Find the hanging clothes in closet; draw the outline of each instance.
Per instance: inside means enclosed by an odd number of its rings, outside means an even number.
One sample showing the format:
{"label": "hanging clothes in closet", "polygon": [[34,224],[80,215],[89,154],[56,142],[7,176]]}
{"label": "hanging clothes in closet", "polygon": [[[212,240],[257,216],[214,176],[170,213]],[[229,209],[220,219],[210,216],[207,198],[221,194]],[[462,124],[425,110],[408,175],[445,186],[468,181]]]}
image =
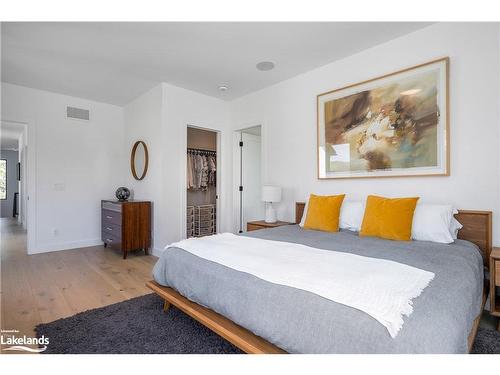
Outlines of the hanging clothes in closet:
{"label": "hanging clothes in closet", "polygon": [[212,151],[195,149],[188,149],[187,154],[187,189],[198,189],[205,190],[210,186],[216,186],[216,152]]}
{"label": "hanging clothes in closet", "polygon": [[215,151],[187,148],[187,190],[188,188],[186,227],[186,238],[198,237],[215,234],[217,230],[216,225],[216,194],[215,190],[216,184],[216,167],[217,163]]}
{"label": "hanging clothes in closet", "polygon": [[216,185],[216,160],[215,156],[209,156],[208,165],[208,169],[209,173],[208,178],[208,184],[214,186]]}

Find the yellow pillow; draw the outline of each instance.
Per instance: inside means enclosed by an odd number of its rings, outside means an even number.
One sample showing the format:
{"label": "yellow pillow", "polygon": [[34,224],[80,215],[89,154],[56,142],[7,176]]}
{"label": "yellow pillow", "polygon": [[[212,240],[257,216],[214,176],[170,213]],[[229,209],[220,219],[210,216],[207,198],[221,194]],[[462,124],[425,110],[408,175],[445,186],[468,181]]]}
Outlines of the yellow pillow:
{"label": "yellow pillow", "polygon": [[337,232],[339,227],[339,223],[340,209],[345,196],[346,195],[326,196],[318,196],[311,193],[308,203],[308,209],[306,219],[304,225],[304,229],[309,229],[332,232]]}
{"label": "yellow pillow", "polygon": [[363,220],[360,232],[360,236],[374,236],[386,239],[407,241],[411,239],[411,231],[414,212],[419,197],[409,198],[398,198],[392,199],[375,196],[368,196]]}

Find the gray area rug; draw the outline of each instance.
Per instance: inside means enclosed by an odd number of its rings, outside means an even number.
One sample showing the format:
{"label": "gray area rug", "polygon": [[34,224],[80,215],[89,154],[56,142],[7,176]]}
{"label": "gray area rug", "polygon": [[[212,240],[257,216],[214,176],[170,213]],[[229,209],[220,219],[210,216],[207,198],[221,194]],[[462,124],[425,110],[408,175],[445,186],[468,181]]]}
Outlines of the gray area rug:
{"label": "gray area rug", "polygon": [[50,341],[47,349],[43,354],[114,354],[141,353],[156,354],[162,353],[175,354],[241,354],[240,350],[207,328],[176,308],[171,307],[166,314],[163,310],[163,300],[154,294],[150,294],[119,303],[83,312],[73,316],[45,324],[41,324],[36,327],[37,336],[45,335]]}
{"label": "gray area rug", "polygon": [[[41,324],[36,327],[37,336],[45,335],[51,341],[44,354],[66,353],[77,354],[83,353],[110,354],[142,353],[183,354],[242,354],[240,350],[173,306],[166,314],[162,311],[163,300],[154,294],[150,294],[123,302],[77,314],[71,317],[45,324]],[[480,328],[473,349],[473,353],[483,354],[500,354],[500,332]]]}
{"label": "gray area rug", "polygon": [[495,330],[489,329],[479,328],[472,350],[472,354],[500,354],[500,332]]}

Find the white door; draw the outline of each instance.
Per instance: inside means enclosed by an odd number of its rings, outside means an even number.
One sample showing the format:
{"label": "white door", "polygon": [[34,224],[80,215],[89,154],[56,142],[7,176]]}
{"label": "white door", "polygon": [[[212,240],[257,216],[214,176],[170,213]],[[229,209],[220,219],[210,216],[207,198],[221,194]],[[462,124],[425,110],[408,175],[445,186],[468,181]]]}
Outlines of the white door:
{"label": "white door", "polygon": [[261,135],[248,134],[243,132],[242,137],[243,144],[242,151],[242,166],[241,171],[243,191],[242,194],[242,228],[246,231],[246,222],[264,219],[265,210],[264,205],[261,199]]}

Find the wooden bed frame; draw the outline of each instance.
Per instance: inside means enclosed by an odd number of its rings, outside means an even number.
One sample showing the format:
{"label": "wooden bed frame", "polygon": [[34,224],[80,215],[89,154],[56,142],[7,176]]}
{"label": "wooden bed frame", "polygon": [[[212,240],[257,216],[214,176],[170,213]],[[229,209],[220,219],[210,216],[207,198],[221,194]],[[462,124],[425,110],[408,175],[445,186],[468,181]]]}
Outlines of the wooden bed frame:
{"label": "wooden bed frame", "polygon": [[[152,280],[145,283],[151,290],[164,299],[163,309],[166,313],[172,304],[246,353],[253,354],[285,354],[286,352],[220,314],[189,300],[173,289],[163,286]],[[478,211],[460,210],[456,217],[464,226],[459,232],[459,238],[475,243],[483,252],[483,256],[486,267],[492,247],[492,211]],[[468,337],[468,347],[470,352],[476,335],[481,317],[481,312],[473,322],[473,326]],[[305,203],[297,201],[295,213],[295,223],[299,223],[303,214]],[[486,300],[488,287],[484,286],[481,310],[482,313]]]}

